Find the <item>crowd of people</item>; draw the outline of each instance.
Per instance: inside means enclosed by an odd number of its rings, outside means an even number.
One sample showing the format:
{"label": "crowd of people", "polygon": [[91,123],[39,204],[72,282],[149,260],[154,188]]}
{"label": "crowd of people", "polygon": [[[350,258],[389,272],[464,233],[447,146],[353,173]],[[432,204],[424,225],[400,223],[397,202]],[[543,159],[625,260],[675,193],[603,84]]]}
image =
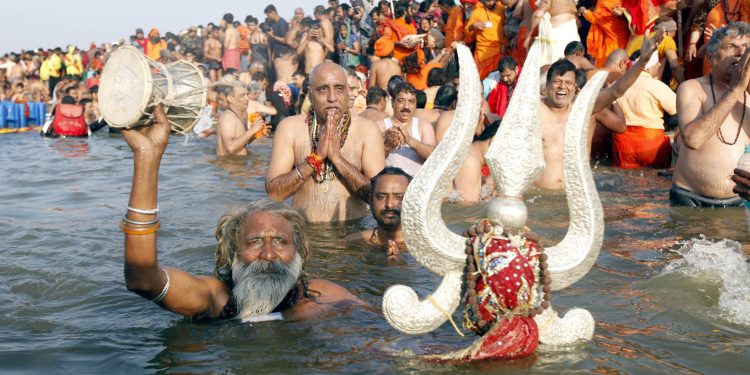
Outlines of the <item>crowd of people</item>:
{"label": "crowd of people", "polygon": [[[246,270],[258,258],[284,261],[274,270],[291,275],[263,313],[304,300],[312,289],[334,300],[357,299],[331,283],[301,280],[295,253],[285,247],[296,245],[302,264],[306,255],[295,215],[309,222],[345,221],[373,214],[379,227],[348,238],[387,246],[389,255],[397,256],[402,239],[400,232],[400,201],[410,180],[441,141],[453,118],[459,84],[456,44],[470,47],[483,82],[485,102],[470,152],[453,183],[452,201],[471,204],[493,196],[492,180],[483,156],[502,121],[532,42],[539,42],[542,62],[540,100],[545,168],[535,183],[539,189],[563,189],[563,132],[576,95],[595,72],[608,71],[607,83],[594,104],[589,140],[592,158],[609,160],[614,167],[668,169],[673,172],[670,203],[694,207],[724,207],[742,204],[730,177],[749,138],[744,125],[750,70],[750,0],[598,0],[478,0],[370,1],[352,0],[350,4],[330,0],[307,16],[300,7],[286,20],[272,4],[264,8],[264,22],[249,14],[242,21],[227,13],[215,24],[191,26],[177,34],[138,30],[129,39],[80,51],[75,46],[10,54],[0,59],[0,99],[89,104],[86,123],[100,121],[96,108],[98,77],[109,54],[121,45],[132,45],[154,60],[165,63],[182,59],[196,63],[211,84],[209,100],[215,125],[198,127],[201,136],[215,136],[217,156],[245,155],[252,142],[273,130],[273,145],[266,181],[267,196],[275,202],[290,199],[297,215],[270,204],[259,204],[221,221],[217,233],[221,251],[214,279],[197,279],[173,268],[160,270],[155,261],[155,237],[138,236],[156,231],[156,171],[167,139],[161,127],[126,131],[125,137],[136,153],[136,172],[128,216],[122,230],[136,238],[125,242],[129,287],[179,313],[219,317],[248,304],[233,299],[252,290],[236,276],[269,269]],[[144,154],[142,144],[157,148]]]}

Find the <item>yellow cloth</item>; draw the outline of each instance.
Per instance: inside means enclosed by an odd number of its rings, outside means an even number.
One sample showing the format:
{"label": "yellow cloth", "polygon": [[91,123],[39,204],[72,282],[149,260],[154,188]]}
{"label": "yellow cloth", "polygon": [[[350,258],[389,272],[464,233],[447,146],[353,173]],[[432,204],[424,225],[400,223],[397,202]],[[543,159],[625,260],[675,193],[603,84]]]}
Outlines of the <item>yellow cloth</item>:
{"label": "yellow cloth", "polygon": [[[666,52],[670,50],[677,50],[677,46],[675,41],[672,37],[665,35],[662,41],[657,48],[658,54],[660,60],[666,58]],[[643,35],[637,35],[629,42],[627,46],[626,51],[629,56],[640,49],[642,45],[643,41]]]}
{"label": "yellow cloth", "polygon": [[[497,69],[498,62],[504,55],[503,51],[507,43],[505,39],[502,26],[505,24],[505,9],[499,2],[493,10],[486,9],[482,3],[478,3],[472,13],[465,25],[466,38],[476,38],[476,48],[474,53],[474,57],[480,74],[480,79],[484,79],[493,71]],[[484,30],[477,30],[471,27],[475,22],[491,22],[493,26]]]}
{"label": "yellow cloth", "polygon": [[45,59],[42,63],[40,67],[40,73],[39,73],[41,81],[48,81],[50,77],[51,69],[50,59]]}
{"label": "yellow cloth", "polygon": [[60,57],[56,54],[51,54],[53,55],[49,58],[50,62],[50,77],[55,78],[59,78],[61,73],[62,62]]}
{"label": "yellow cloth", "polygon": [[69,52],[65,57],[64,61],[66,69],[66,75],[82,75],[83,69],[81,58],[80,54],[74,53]]}
{"label": "yellow cloth", "polygon": [[149,40],[146,48],[148,57],[155,61],[158,61],[160,57],[160,51],[167,48],[167,43],[161,39],[158,43],[153,43]]}
{"label": "yellow cloth", "polygon": [[655,79],[648,72],[641,72],[634,84],[629,88],[623,96],[617,99],[617,103],[621,108],[624,114],[626,126],[639,126],[644,128],[657,129],[664,129],[663,112],[666,112],[673,116],[676,112],[676,94],[665,84],[660,81]]}

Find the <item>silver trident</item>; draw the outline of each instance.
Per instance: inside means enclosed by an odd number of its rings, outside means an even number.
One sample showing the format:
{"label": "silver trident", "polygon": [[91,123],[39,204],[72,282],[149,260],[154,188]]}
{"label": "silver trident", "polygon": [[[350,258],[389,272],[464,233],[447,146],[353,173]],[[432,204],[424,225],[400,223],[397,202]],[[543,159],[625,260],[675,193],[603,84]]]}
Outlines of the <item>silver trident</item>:
{"label": "silver trident", "polygon": [[[395,285],[388,288],[383,299],[383,311],[386,319],[395,329],[408,334],[423,334],[434,330],[443,324],[459,305],[465,258],[465,238],[450,231],[442,219],[441,211],[442,201],[468,150],[478,121],[482,99],[482,87],[472,55],[467,46],[457,45],[460,70],[460,82],[456,112],[450,127],[443,139],[409,185],[402,205],[402,223],[406,245],[417,262],[444,278],[434,293],[422,301],[409,286]],[[588,125],[595,100],[606,78],[606,72],[595,75],[577,96],[566,125],[564,152],[564,181],[571,222],[567,234],[559,244],[546,250],[554,290],[564,289],[582,278],[593,265],[598,256],[603,237],[603,212],[590,169],[588,151]],[[530,50],[522,73],[502,124],[485,156],[500,195],[486,206],[486,217],[507,227],[521,229],[526,225],[527,211],[522,196],[544,167],[540,129],[539,59],[540,47],[536,42]],[[539,327],[541,344],[555,346],[590,340],[593,336],[594,319],[585,309],[571,309],[562,319],[550,308],[535,318]]]}

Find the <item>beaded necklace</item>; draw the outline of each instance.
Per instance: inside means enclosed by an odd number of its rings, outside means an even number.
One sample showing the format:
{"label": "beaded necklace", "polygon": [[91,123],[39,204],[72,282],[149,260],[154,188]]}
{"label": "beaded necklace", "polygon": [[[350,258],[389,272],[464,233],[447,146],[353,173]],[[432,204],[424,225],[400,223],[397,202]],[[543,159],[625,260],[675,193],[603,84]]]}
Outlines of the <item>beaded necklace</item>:
{"label": "beaded necklace", "polygon": [[[726,141],[722,132],[721,131],[721,125],[717,131],[717,136],[721,142],[727,145],[731,146],[736,144],[740,135],[743,126],[746,113],[746,101],[747,95],[743,91],[743,108],[740,122],[738,126],[736,135],[734,141],[730,143]],[[716,104],[716,99],[715,95],[714,88],[713,78],[711,74],[709,74],[709,79],[712,97],[714,105]]]}
{"label": "beaded necklace", "polygon": [[729,11],[729,7],[728,0],[724,0],[721,2],[721,6],[725,16],[727,23],[739,20],[739,17],[738,19],[734,19],[735,16],[739,16],[741,13],[740,5],[742,0],[738,0],[736,4],[735,3],[735,8],[731,11]]}
{"label": "beaded necklace", "polygon": [[[318,142],[318,138],[320,134],[320,127],[313,109],[311,108],[307,114],[306,120],[309,128],[312,152],[317,151]],[[347,109],[337,127],[337,132],[340,137],[340,141],[339,148],[343,148],[346,141],[351,123],[351,116],[349,111]],[[321,184],[327,181],[332,181],[335,177],[334,168],[332,164],[329,160],[326,160],[322,171],[313,175],[314,180],[318,183]]]}

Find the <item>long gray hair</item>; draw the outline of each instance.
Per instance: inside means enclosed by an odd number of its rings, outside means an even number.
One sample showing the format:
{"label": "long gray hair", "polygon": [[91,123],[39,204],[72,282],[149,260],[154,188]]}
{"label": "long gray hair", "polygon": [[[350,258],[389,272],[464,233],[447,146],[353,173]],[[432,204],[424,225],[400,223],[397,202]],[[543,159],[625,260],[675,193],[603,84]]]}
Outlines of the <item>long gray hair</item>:
{"label": "long gray hair", "polygon": [[292,226],[294,244],[296,249],[303,261],[303,268],[311,254],[305,228],[305,220],[299,213],[284,203],[272,201],[268,199],[262,199],[252,203],[245,207],[227,212],[218,221],[215,236],[218,242],[216,249],[214,275],[231,287],[232,283],[232,264],[242,243],[245,225],[249,216],[257,212],[267,212],[281,216],[288,220]]}

